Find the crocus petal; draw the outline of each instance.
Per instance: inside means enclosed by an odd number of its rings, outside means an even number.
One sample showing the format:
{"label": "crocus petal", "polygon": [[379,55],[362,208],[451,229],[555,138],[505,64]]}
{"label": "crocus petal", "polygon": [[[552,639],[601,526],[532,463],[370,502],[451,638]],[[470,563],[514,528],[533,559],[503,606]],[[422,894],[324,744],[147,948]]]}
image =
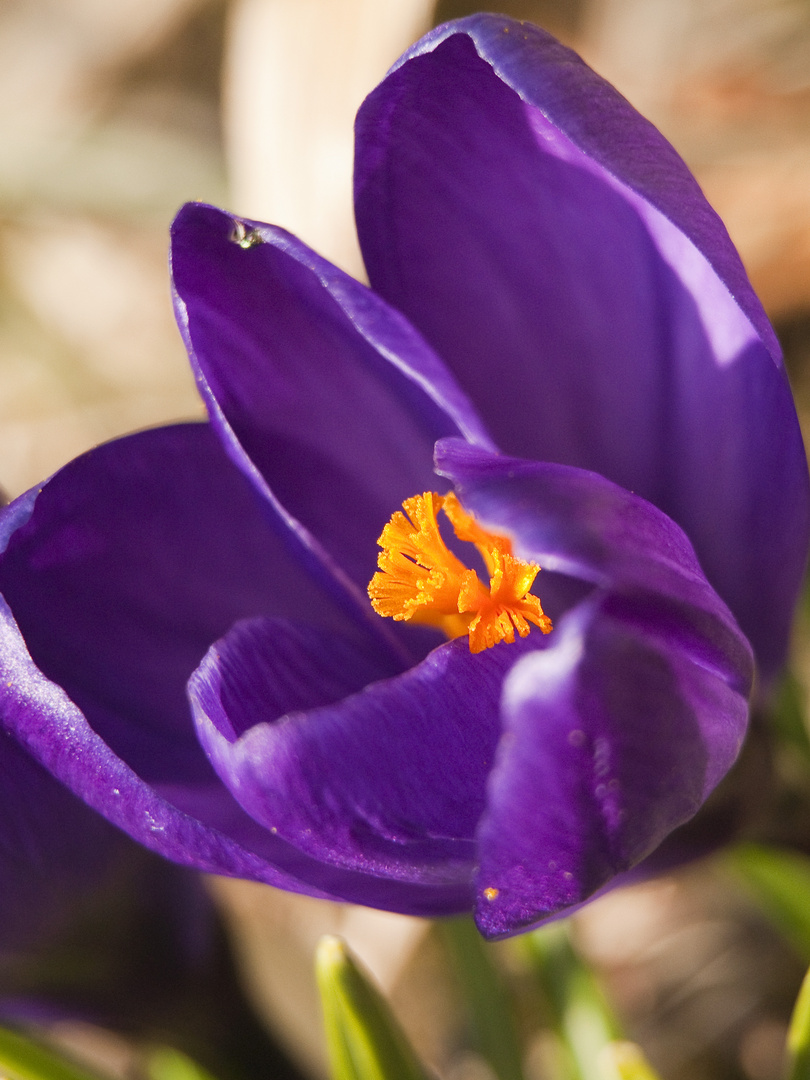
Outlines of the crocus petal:
{"label": "crocus petal", "polygon": [[238,627],[213,648],[190,682],[190,695],[201,737],[221,777],[252,816],[304,852],[337,867],[368,873],[371,882],[364,902],[401,909],[413,883],[433,889],[433,915],[470,908],[470,882],[475,862],[474,833],[484,805],[485,784],[500,733],[499,700],[503,676],[525,646],[472,656],[465,640],[444,644],[404,675],[377,682],[332,704],[301,711],[295,692],[286,709],[276,690],[290,670],[309,670],[316,680],[315,656],[328,674],[353,667],[341,659],[346,647],[305,630],[286,630],[273,621],[259,621]]}
{"label": "crocus petal", "polygon": [[[464,504],[484,526],[509,535],[519,556],[594,583],[596,590],[557,624],[550,647],[519,661],[507,677],[502,705],[504,732],[479,834],[478,921],[487,937],[513,933],[586,899],[616,875],[637,864],[677,826],[692,816],[734,761],[746,729],[752,674],[751,649],[725,604],[708,584],[684,532],[657,508],[601,476],[566,466],[505,458],[451,439],[437,445],[437,468],[452,481]],[[542,597],[542,572],[535,587]]]}
{"label": "crocus petal", "polygon": [[178,318],[213,423],[236,464],[249,476],[309,553],[317,552],[335,577],[345,572],[347,589],[368,609],[365,586],[375,570],[377,537],[395,506],[431,482],[432,443],[443,434],[462,434],[475,441],[488,441],[477,415],[448,372],[407,322],[374,294],[282,230],[255,222],[239,223],[251,238],[243,247],[234,240],[234,217],[211,207],[190,204],[179,213],[172,230],[172,268]]}
{"label": "crocus petal", "polygon": [[479,831],[480,870],[477,876],[476,921],[489,939],[513,934],[584,901],[614,877],[638,863],[677,826],[691,817],[733,762],[745,731],[748,704],[740,691],[695,657],[669,619],[652,634],[661,610],[654,601],[629,603],[613,597],[581,605],[559,625],[555,645],[522,658],[508,675],[503,696],[504,735],[488,789],[487,811]]}
{"label": "crocus petal", "polygon": [[[168,742],[179,732],[189,732],[184,684],[206,650],[237,618],[258,614],[292,616],[346,632],[350,624],[285,549],[264,518],[262,504],[225,457],[207,425],[179,425],[112,442],[72,462],[43,487],[20,500],[26,522],[15,505],[3,513],[16,524],[0,564],[0,588],[13,611],[31,653],[44,672],[78,700],[89,699],[111,717],[103,735],[115,746],[114,714],[141,712],[146,729]],[[144,769],[160,770],[170,747],[143,763]]]}
{"label": "crocus petal", "polygon": [[[711,668],[747,700],[753,676],[751,648],[731,613],[704,576],[688,538],[679,527],[654,505],[598,475],[568,466],[509,458],[467,444],[458,439],[444,439],[436,445],[436,469],[452,480],[467,509],[486,527],[511,537],[516,554],[543,567],[578,577],[614,594],[645,598],[659,607],[655,622],[680,635],[681,647],[693,650],[697,662]],[[542,576],[535,587],[542,597]]]}
{"label": "crocus petal", "polygon": [[298,891],[334,896],[319,864],[288,848],[247,816],[218,781],[198,743],[185,698],[185,682],[209,645],[238,618],[262,612],[294,613],[327,630],[342,633],[389,672],[396,669],[389,654],[334,607],[278,541],[251,486],[229,462],[208,425],[183,425],[144,433],[103,446],[68,465],[41,489],[24,496],[0,514],[5,553],[0,561],[0,586],[6,597],[0,613],[0,686],[3,726],[49,770],[81,798],[144,845],[179,862],[216,872],[253,878]]}
{"label": "crocus petal", "polygon": [[784,660],[790,620],[806,558],[810,516],[807,471],[799,429],[775,338],[723,227],[679,158],[658,132],[577,57],[536,27],[479,14],[431,33],[404,57],[362,107],[357,122],[356,203],[359,234],[372,286],[416,325],[472,395],[498,444],[509,453],[592,469],[657,504],[689,533],[707,577],[726,600],[753,644],[766,677]]}
{"label": "crocus petal", "polygon": [[[516,554],[547,569],[573,576],[608,590],[644,590],[684,606],[689,605],[714,619],[743,681],[750,680],[751,650],[725,603],[706,580],[689,538],[674,521],[647,500],[618,486],[598,473],[563,465],[512,458],[472,446],[460,439],[443,439],[435,445],[436,471],[451,480],[466,506],[486,528],[511,536]],[[537,586],[542,594],[542,578]]]}
{"label": "crocus petal", "polygon": [[98,885],[110,861],[129,843],[101,817],[90,810],[31,758],[14,739],[0,728],[0,867],[0,955],[30,948],[58,931],[68,919],[74,904]]}

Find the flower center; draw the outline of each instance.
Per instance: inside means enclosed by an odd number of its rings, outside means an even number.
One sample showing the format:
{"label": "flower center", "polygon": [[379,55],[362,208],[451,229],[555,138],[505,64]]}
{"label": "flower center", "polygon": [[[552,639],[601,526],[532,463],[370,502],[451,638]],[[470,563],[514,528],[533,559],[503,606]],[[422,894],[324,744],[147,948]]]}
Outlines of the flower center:
{"label": "flower center", "polygon": [[[436,626],[452,639],[468,633],[471,652],[478,653],[503,641],[513,643],[516,629],[521,638],[530,633],[530,622],[549,634],[553,624],[543,611],[539,599],[529,592],[540,567],[513,557],[510,539],[485,531],[462,507],[453,491],[443,496],[431,491],[405,500],[402,511],[395,512],[379,537],[378,569],[367,588],[374,610],[382,616]],[[436,515],[442,510],[459,540],[475,544],[490,576],[489,588],[483,585],[474,569],[469,569],[448,549],[440,533]]]}

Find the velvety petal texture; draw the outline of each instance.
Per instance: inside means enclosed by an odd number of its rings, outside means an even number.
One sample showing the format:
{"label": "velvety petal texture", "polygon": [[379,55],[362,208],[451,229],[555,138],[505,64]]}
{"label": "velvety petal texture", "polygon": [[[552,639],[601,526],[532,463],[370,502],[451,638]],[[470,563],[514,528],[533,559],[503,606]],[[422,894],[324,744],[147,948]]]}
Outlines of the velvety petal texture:
{"label": "velvety petal texture", "polygon": [[[483,14],[438,28],[403,57],[362,107],[357,122],[356,196],[358,227],[372,288],[357,283],[283,230],[197,203],[182,208],[171,231],[174,307],[210,421],[140,433],[96,449],[0,513],[0,748],[30,774],[83,813],[78,798],[144,845],[182,864],[319,896],[427,916],[473,910],[486,937],[505,937],[577,906],[640,863],[697,810],[734,761],[744,737],[755,662],[764,691],[782,663],[810,534],[807,466],[777,343],[724,229],[673,149],[615,91],[548,35],[526,24]],[[378,617],[367,596],[384,526],[410,496],[451,490],[483,529],[510,540],[514,556],[542,567],[533,586],[554,627],[474,654],[466,637],[447,642],[435,627]],[[0,852],[37,852],[9,813]],[[406,563],[423,600],[433,586]]]}
{"label": "velvety petal texture", "polygon": [[[724,603],[706,582],[686,535],[655,507],[598,475],[562,466],[516,460],[490,454],[453,439],[437,446],[437,465],[483,525],[509,534],[522,558],[593,581],[599,588],[558,623],[553,646],[521,658],[509,672],[501,697],[503,734],[480,828],[476,916],[487,937],[502,936],[582,901],[616,875],[636,864],[679,824],[689,819],[735,760],[745,731],[753,665],[750,648]],[[542,573],[536,591],[543,594]]]}
{"label": "velvety petal texture", "polygon": [[677,826],[691,817],[736,758],[745,730],[753,666],[750,648],[727,608],[707,583],[684,532],[656,508],[600,476],[567,467],[509,459],[458,440],[444,440],[437,449],[437,465],[483,524],[511,536],[518,554],[597,585],[595,592],[565,615],[552,636],[472,654],[463,639],[441,647],[405,674],[375,682],[339,640],[265,620],[241,624],[214,646],[190,682],[190,695],[201,740],[224,783],[251,816],[295,847],[327,863],[403,883],[411,881],[436,885],[436,913],[444,909],[437,886],[447,885],[447,909],[474,884],[478,924],[489,938],[512,934],[583,900],[648,854]]}
{"label": "velvety petal texture", "polygon": [[539,923],[543,918],[581,903],[615,876],[640,862],[678,825],[691,818],[735,758],[745,727],[746,697],[678,647],[676,630],[663,643],[639,624],[655,617],[655,605],[648,601],[640,617],[639,608],[607,600],[598,609],[582,608],[561,623],[556,649],[535,651],[513,667],[504,688],[502,749],[490,779],[488,806],[479,831],[476,918],[487,938],[505,936]]}
{"label": "velvety petal texture", "polygon": [[[468,882],[475,862],[474,833],[484,805],[484,789],[500,733],[498,713],[502,681],[515,657],[500,649],[473,658],[465,641],[449,643],[433,651],[427,659],[399,677],[369,685],[359,693],[347,685],[342,699],[307,712],[286,710],[274,717],[274,690],[291,645],[308,671],[341,656],[335,642],[318,642],[312,634],[283,637],[278,626],[266,621],[238,627],[213,649],[191,681],[191,697],[201,736],[221,776],[248,811],[269,828],[328,862],[371,870],[381,876]],[[352,670],[343,660],[340,671]]]}
{"label": "velvety petal texture", "polygon": [[[268,621],[239,626],[215,646],[191,681],[191,697],[201,736],[221,777],[250,814],[272,831],[324,861],[390,878],[456,885],[454,900],[467,895],[475,859],[474,832],[483,807],[484,787],[499,735],[498,702],[504,671],[515,658],[496,652],[474,659],[464,641],[436,648],[425,661],[395,679],[353,686],[348,680],[358,662],[345,660],[342,642],[320,641],[312,633],[288,632]],[[337,701],[304,711],[282,707],[275,690],[294,653],[293,665],[322,679],[334,668],[345,676],[344,692]]]}
{"label": "velvety petal texture", "polygon": [[48,940],[64,927],[76,905],[101,883],[110,864],[118,858],[129,842],[57,781],[22,749],[18,741],[0,729],[0,847],[0,956],[4,959]]}
{"label": "velvety petal texture", "polygon": [[299,537],[306,552],[317,556],[366,610],[365,587],[375,568],[375,540],[392,509],[410,495],[436,483],[432,473],[433,444],[441,435],[458,434],[491,446],[478,415],[445,367],[404,319],[370,291],[284,231],[260,223],[239,221],[212,206],[188,206],[179,213],[172,231],[172,271],[178,317],[206,404],[232,458],[279,511],[286,529]]}
{"label": "velvety petal texture", "polygon": [[762,673],[769,678],[784,662],[793,606],[805,563],[810,501],[801,437],[777,342],[722,224],[673,148],[617,92],[543,30],[500,17],[476,15],[432,32],[408,53],[364,104],[358,116],[355,182],[358,231],[372,286],[414,322],[472,396],[500,448],[512,454],[594,470],[655,503],[687,531],[710,581],[729,604],[755,647]]}
{"label": "velvety petal texture", "polygon": [[0,683],[3,688],[3,725],[37,760],[88,803],[148,847],[174,860],[214,872],[249,877],[317,895],[332,895],[322,865],[300,856],[247,816],[217,779],[195,736],[185,697],[185,683],[211,642],[239,618],[261,612],[294,613],[331,632],[341,633],[383,673],[398,667],[384,647],[355,627],[291,558],[264,517],[263,508],[247,481],[233,468],[207,425],[187,425],[148,432],[104,446],[73,462],[38,491],[32,491],[3,512],[8,544],[0,568],[1,588],[14,613],[4,604],[0,624]]}

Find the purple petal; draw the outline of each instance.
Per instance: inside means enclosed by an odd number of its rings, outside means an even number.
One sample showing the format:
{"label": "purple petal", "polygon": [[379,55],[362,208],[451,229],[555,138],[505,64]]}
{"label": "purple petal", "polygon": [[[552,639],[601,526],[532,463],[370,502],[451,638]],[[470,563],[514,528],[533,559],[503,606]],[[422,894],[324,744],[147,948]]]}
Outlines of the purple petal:
{"label": "purple petal", "polygon": [[[239,618],[263,613],[296,618],[349,633],[351,625],[289,554],[264,519],[261,501],[226,459],[207,425],[185,425],[151,431],[106,445],[68,465],[38,493],[30,519],[14,531],[0,565],[0,588],[14,613],[28,647],[41,669],[77,700],[90,698],[111,726],[102,733],[114,747],[116,715],[141,715],[144,728],[170,744],[177,732],[190,732],[184,684],[209,646]],[[142,765],[159,774],[171,746]]]}
{"label": "purple petal", "polygon": [[[502,703],[504,733],[488,792],[487,811],[478,834],[480,853],[476,912],[483,933],[492,937],[508,935],[579,903],[650,853],[672,830],[692,816],[735,759],[745,733],[752,676],[751,649],[724,603],[710,587],[682,530],[655,507],[598,475],[566,466],[509,459],[448,438],[437,445],[437,468],[452,480],[465,505],[486,527],[511,536],[516,553],[545,567],[582,578],[596,586],[590,597],[558,621],[547,648],[520,661],[507,676]],[[543,596],[542,572],[535,589]]]}
{"label": "purple petal", "polygon": [[185,683],[209,645],[239,618],[260,613],[296,615],[331,633],[341,633],[388,672],[396,669],[387,653],[337,610],[285,550],[265,520],[263,506],[248,482],[233,468],[207,425],[188,425],[147,432],[103,446],[68,465],[39,491],[24,496],[0,515],[0,524],[10,538],[0,564],[0,586],[7,599],[0,621],[0,683],[3,727],[68,788],[143,844],[178,862],[215,872],[254,878],[297,891],[333,896],[325,869],[266,832],[242,811],[216,777],[197,740],[185,696]]}
{"label": "purple petal", "polygon": [[173,227],[172,264],[178,319],[212,420],[234,462],[247,474],[309,552],[317,552],[332,576],[341,580],[360,606],[368,610],[365,587],[376,567],[376,539],[395,508],[407,497],[431,484],[432,445],[439,436],[461,433],[474,441],[488,442],[478,417],[447,371],[406,321],[368,290],[282,230],[252,222],[240,227],[250,229],[251,247],[234,242],[235,218],[211,207],[190,204],[181,211]]}
{"label": "purple petal", "polygon": [[[750,691],[751,649],[724,603],[707,582],[686,534],[654,505],[595,473],[566,466],[510,458],[470,446],[459,439],[440,440],[436,448],[437,471],[450,479],[465,505],[484,526],[512,537],[516,554],[547,569],[577,577],[613,592],[646,592],[658,598],[659,604],[674,604],[693,621],[707,626],[707,635],[716,640],[715,664],[726,668],[742,693]],[[536,586],[542,597],[542,576]]]}
{"label": "purple petal", "polygon": [[[451,642],[433,651],[424,662],[398,677],[377,682],[354,694],[366,675],[346,655],[346,646],[308,631],[286,629],[271,621],[258,621],[238,627],[212,649],[189,685],[200,737],[220,775],[246,810],[266,827],[306,853],[336,867],[368,874],[379,885],[364,901],[402,909],[402,899],[416,883],[435,894],[430,910],[436,915],[470,908],[470,881],[475,863],[474,833],[484,806],[485,783],[500,732],[499,699],[504,674],[520,655],[524,645],[472,656],[465,641]],[[347,697],[314,709],[297,688],[288,700],[277,692],[292,671],[301,671],[301,678],[329,683],[324,697],[334,698],[339,673],[345,672]]]}
{"label": "purple petal", "polygon": [[110,863],[128,842],[102,818],[91,811],[33,760],[13,738],[0,729],[0,858],[0,954],[27,949],[51,937],[68,919],[75,903],[97,887]]}
{"label": "purple petal", "polygon": [[807,471],[796,417],[774,336],[724,229],[680,159],[657,131],[573,54],[536,27],[480,14],[437,30],[415,46],[363,105],[357,123],[356,201],[359,233],[373,287],[416,325],[472,395],[499,446],[510,453],[594,470],[655,503],[687,530],[709,579],[736,613],[768,676],[783,662],[793,607],[806,559],[810,518]]}
{"label": "purple petal", "polygon": [[692,816],[735,759],[746,729],[747,698],[687,649],[668,619],[655,636],[649,632],[660,614],[654,602],[607,599],[598,604],[584,604],[558,625],[554,646],[523,657],[508,675],[503,694],[504,735],[489,785],[487,811],[479,831],[480,868],[477,877],[476,919],[483,934],[491,939],[514,934],[583,901],[618,874],[637,864],[677,826]]}

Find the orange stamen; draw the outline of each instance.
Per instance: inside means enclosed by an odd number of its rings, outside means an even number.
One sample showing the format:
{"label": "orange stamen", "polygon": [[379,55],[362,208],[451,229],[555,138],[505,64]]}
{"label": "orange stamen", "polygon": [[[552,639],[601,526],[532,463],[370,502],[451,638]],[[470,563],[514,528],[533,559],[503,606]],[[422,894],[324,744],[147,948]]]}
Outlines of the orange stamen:
{"label": "orange stamen", "polygon": [[[530,632],[530,622],[547,634],[552,628],[551,620],[544,614],[539,599],[529,592],[540,567],[513,557],[510,539],[484,530],[463,508],[453,491],[443,496],[429,492],[405,500],[402,511],[395,512],[379,539],[378,569],[367,588],[375,612],[398,621],[410,621],[437,626],[451,639],[468,633],[471,652],[477,653],[502,641],[513,643],[516,631],[522,638]],[[481,555],[490,576],[489,588],[447,548],[440,532],[436,514],[442,509],[459,540],[475,544]]]}

